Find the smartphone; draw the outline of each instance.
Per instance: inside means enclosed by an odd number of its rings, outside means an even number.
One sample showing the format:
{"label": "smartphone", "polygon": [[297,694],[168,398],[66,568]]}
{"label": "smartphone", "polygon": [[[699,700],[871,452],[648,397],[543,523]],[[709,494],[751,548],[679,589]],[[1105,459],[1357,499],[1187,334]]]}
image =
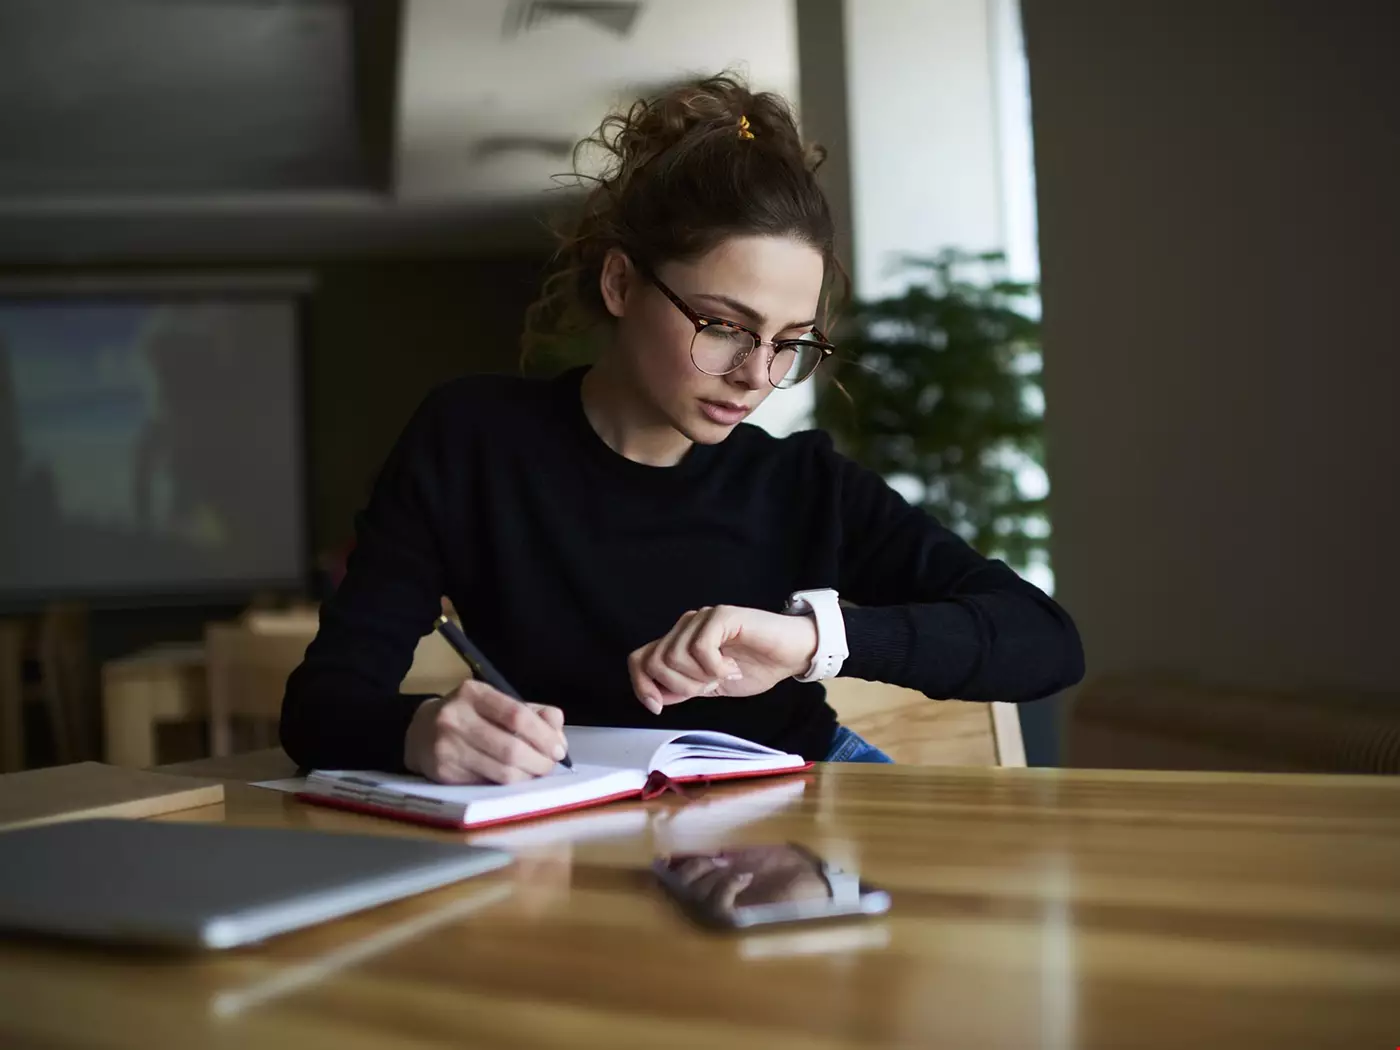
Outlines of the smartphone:
{"label": "smartphone", "polygon": [[890,909],[890,894],[861,881],[857,873],[848,872],[828,863],[798,844],[747,846],[709,853],[689,853],[658,857],[651,867],[659,882],[692,918],[710,927],[735,929],[885,914]]}

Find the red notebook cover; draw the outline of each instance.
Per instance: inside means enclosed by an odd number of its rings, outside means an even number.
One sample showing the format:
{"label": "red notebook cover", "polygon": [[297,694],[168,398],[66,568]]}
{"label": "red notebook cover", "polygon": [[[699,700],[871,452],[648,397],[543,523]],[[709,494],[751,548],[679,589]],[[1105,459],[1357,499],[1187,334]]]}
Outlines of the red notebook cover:
{"label": "red notebook cover", "polygon": [[424,825],[460,831],[473,830],[530,820],[629,799],[650,799],[673,790],[685,795],[683,788],[728,780],[786,776],[805,772],[814,767],[814,762],[809,761],[802,766],[779,770],[739,771],[674,779],[657,770],[651,773],[646,784],[641,788],[494,819],[463,823],[387,806],[347,799],[304,792],[297,793],[296,798],[313,804]]}

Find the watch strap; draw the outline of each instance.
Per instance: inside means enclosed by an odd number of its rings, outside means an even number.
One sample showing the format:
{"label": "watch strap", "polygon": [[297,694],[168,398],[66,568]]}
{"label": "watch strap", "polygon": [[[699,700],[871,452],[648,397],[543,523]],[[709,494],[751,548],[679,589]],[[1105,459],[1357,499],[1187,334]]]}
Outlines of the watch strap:
{"label": "watch strap", "polygon": [[795,676],[797,681],[810,682],[836,677],[849,654],[843,613],[840,606],[838,593],[833,589],[826,588],[795,592],[789,599],[786,611],[793,615],[813,615],[817,629],[818,639],[816,652],[806,674]]}

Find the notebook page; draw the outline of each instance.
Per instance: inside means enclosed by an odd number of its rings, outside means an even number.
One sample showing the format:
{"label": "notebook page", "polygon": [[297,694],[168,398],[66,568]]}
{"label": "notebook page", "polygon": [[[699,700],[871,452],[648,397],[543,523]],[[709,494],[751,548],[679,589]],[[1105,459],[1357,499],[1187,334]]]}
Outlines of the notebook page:
{"label": "notebook page", "polygon": [[687,730],[673,735],[668,743],[673,748],[684,748],[688,750],[717,750],[742,754],[769,755],[780,755],[785,753],[778,750],[734,735],[712,730]]}
{"label": "notebook page", "polygon": [[495,786],[496,794],[472,801],[467,810],[467,822],[495,820],[573,805],[622,793],[639,791],[645,782],[637,771],[575,764],[574,775],[566,777],[545,777],[518,785]]}
{"label": "notebook page", "polygon": [[654,761],[655,767],[674,777],[709,776],[739,772],[756,772],[801,768],[806,762],[800,756],[789,754],[724,733],[692,730],[679,734],[657,751]]}
{"label": "notebook page", "polygon": [[414,801],[426,801],[460,809],[468,822],[496,819],[555,808],[640,788],[642,781],[637,772],[576,763],[574,771],[560,770],[532,780],[510,785],[442,785],[420,777],[391,775],[369,771],[317,771],[308,781],[308,789],[323,794],[334,784],[372,794],[379,804],[415,809]]}
{"label": "notebook page", "polygon": [[804,768],[807,761],[798,755],[778,754],[755,756],[733,756],[725,758],[708,755],[682,754],[666,754],[656,767],[669,776],[676,778],[711,776],[739,773],[754,774],[788,769],[797,770]]}
{"label": "notebook page", "polygon": [[652,760],[659,749],[684,732],[675,730],[580,726],[566,726],[564,730],[571,759],[576,763],[648,771],[652,768]]}
{"label": "notebook page", "polygon": [[664,730],[606,727],[574,726],[565,728],[571,758],[588,764],[630,768],[647,771],[658,768],[693,747],[714,757],[722,756],[741,761],[750,756],[762,757],[781,756],[782,752],[730,734],[706,730]]}
{"label": "notebook page", "polygon": [[476,800],[497,797],[503,790],[518,793],[527,793],[550,790],[556,787],[555,781],[565,778],[575,779],[612,771],[575,766],[575,772],[559,767],[544,776],[512,785],[477,784],[469,785],[442,784],[419,776],[359,770],[316,770],[311,779],[319,781],[333,780],[368,789],[376,789],[382,792],[430,799],[464,805]]}

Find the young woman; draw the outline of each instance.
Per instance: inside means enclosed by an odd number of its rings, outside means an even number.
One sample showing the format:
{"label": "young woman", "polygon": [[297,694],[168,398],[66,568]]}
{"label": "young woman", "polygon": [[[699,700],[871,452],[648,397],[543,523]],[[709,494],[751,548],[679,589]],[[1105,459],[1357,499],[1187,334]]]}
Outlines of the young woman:
{"label": "young woman", "polygon": [[[323,608],[319,633],[288,685],[280,729],[287,754],[305,767],[407,769],[443,782],[509,782],[545,774],[564,750],[563,724],[713,728],[820,760],[889,760],[838,724],[818,680],[839,674],[916,688],[933,698],[1018,702],[1043,697],[1076,682],[1084,672],[1081,645],[1071,620],[1051,599],[999,562],[988,560],[891,490],[881,478],[838,455],[821,431],[777,439],[742,421],[773,392],[806,381],[833,349],[821,330],[823,290],[836,268],[830,210],[813,176],[821,151],[803,147],[786,103],[724,77],[682,87],[606,119],[596,139],[612,156],[561,251],[563,265],[532,314],[535,327],[602,326],[607,342],[596,365],[546,381],[480,375],[451,383],[428,397],[393,450],[362,516],[345,580]],[[443,698],[398,694],[417,642],[431,627],[444,594],[455,604],[466,632],[531,703],[525,705],[471,680]]]}

